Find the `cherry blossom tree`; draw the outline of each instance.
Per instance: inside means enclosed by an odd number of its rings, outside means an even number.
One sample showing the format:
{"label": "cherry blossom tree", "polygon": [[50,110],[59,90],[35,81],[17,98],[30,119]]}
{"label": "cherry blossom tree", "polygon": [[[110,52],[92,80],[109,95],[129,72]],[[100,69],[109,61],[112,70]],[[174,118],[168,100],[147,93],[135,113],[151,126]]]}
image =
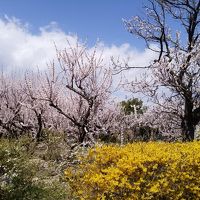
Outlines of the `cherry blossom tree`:
{"label": "cherry blossom tree", "polygon": [[26,96],[22,91],[20,87],[20,81],[16,79],[13,78],[12,75],[6,75],[2,73],[0,77],[0,83],[1,81],[0,88],[0,103],[1,101],[0,108],[0,134],[1,136],[5,136],[11,138],[17,138],[21,135],[29,131],[30,126],[24,126],[24,123],[27,119],[25,111],[22,105],[22,103],[26,101]]}
{"label": "cherry blossom tree", "polygon": [[26,101],[22,104],[23,106],[27,111],[31,120],[29,120],[29,124],[31,124],[31,129],[33,137],[38,141],[42,140],[44,127],[45,128],[49,128],[50,126],[50,114],[51,110],[49,108],[48,104],[45,102],[40,101],[38,97],[37,99],[38,91],[41,90],[40,86],[37,82],[37,78],[35,74],[31,74],[31,76],[27,71],[25,75],[24,83],[22,86],[23,93],[26,94]]}
{"label": "cherry blossom tree", "polygon": [[60,127],[58,128],[59,125],[58,120],[60,118],[55,115],[58,113],[53,112],[50,108],[47,102],[43,102],[33,96],[37,93],[38,85],[34,85],[37,87],[33,87],[33,80],[31,83],[32,85],[28,84],[27,81],[20,77],[15,74],[9,73],[11,74],[2,73],[0,77],[0,83],[1,81],[0,90],[0,98],[1,102],[0,107],[0,137],[18,138],[23,135],[28,135],[32,137],[38,141],[42,139],[42,134],[44,129],[52,129],[52,127],[58,131]]}
{"label": "cherry blossom tree", "polygon": [[106,125],[100,121],[105,120],[101,117],[107,108],[110,97],[113,89],[112,84],[112,69],[104,63],[101,55],[98,54],[95,47],[92,51],[87,49],[85,45],[78,43],[74,46],[70,46],[69,42],[67,48],[63,50],[56,50],[57,54],[57,60],[52,62],[48,65],[49,69],[47,72],[38,75],[38,80],[41,84],[41,91],[38,92],[38,99],[48,102],[50,106],[65,118],[65,122],[69,124],[69,125],[66,131],[80,143],[82,143],[87,140],[92,140],[95,138],[94,134],[99,131],[102,131]]}
{"label": "cherry blossom tree", "polygon": [[[128,69],[141,68],[145,70],[142,75],[138,80],[131,83],[131,90],[134,92],[139,92],[149,97],[150,100],[157,105],[156,114],[160,119],[166,121],[181,131],[183,141],[192,141],[194,138],[195,127],[200,121],[200,37],[200,0],[149,0],[149,5],[146,9],[147,18],[144,18],[137,16],[130,20],[125,20],[125,25],[127,29],[131,34],[135,35],[144,40],[148,48],[157,53],[158,58],[150,63],[149,66],[140,67],[136,66],[132,66],[128,63],[113,63],[118,67],[119,65],[121,70]],[[180,27],[180,31],[176,31],[174,26]],[[170,20],[173,20],[174,24],[170,27]]]}

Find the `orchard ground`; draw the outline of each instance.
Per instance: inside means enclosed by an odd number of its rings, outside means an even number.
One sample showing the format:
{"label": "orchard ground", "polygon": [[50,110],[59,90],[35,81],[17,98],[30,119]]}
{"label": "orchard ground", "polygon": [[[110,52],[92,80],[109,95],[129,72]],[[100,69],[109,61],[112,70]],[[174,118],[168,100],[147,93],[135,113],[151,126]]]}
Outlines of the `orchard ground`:
{"label": "orchard ground", "polygon": [[29,138],[25,137],[15,140],[1,139],[0,144],[0,166],[1,172],[0,177],[1,183],[0,187],[1,193],[0,199],[8,200],[27,199],[40,199],[44,200],[55,199],[145,199],[200,199],[200,142],[196,141],[187,143],[175,142],[171,143],[167,142],[140,142],[128,143],[124,145],[113,143],[99,143],[92,147],[77,146],[72,149],[68,147],[63,135],[57,135],[53,134],[41,142],[36,142]]}

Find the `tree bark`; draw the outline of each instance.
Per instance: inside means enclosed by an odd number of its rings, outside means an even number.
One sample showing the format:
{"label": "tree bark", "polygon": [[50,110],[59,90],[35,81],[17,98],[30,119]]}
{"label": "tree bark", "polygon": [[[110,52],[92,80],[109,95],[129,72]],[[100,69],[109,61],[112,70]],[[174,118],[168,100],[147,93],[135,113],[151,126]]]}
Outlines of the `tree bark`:
{"label": "tree bark", "polygon": [[38,129],[36,134],[36,138],[37,142],[41,141],[42,137],[42,128],[43,124],[42,121],[42,117],[40,113],[38,115],[36,112],[38,124]]}
{"label": "tree bark", "polygon": [[78,140],[80,141],[78,141],[80,144],[84,142],[85,137],[87,133],[85,129],[86,127],[85,126],[81,126],[80,128],[79,126],[79,136]]}
{"label": "tree bark", "polygon": [[186,98],[185,103],[185,111],[184,116],[181,127],[182,129],[182,133],[183,141],[185,142],[189,141],[193,141],[194,139],[195,126],[196,126],[194,122],[193,113],[193,102],[191,102],[191,100]]}

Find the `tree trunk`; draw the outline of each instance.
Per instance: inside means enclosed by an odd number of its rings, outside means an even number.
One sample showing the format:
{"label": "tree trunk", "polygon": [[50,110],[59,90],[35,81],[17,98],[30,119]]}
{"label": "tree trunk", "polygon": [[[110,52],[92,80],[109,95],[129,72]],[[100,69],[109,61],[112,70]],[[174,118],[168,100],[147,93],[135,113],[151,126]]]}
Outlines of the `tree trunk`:
{"label": "tree trunk", "polygon": [[191,141],[195,140],[194,139],[195,126],[193,116],[193,104],[190,100],[186,99],[185,104],[185,108],[184,119],[183,117],[181,126],[182,130],[182,137],[184,142]]}
{"label": "tree trunk", "polygon": [[194,125],[189,121],[191,120],[185,120],[184,123],[184,127],[182,127],[182,134],[183,140],[184,142],[193,141],[194,139],[194,135],[195,129]]}
{"label": "tree trunk", "polygon": [[43,122],[42,124],[42,118],[41,114],[36,114],[37,116],[38,125],[38,129],[36,134],[36,138],[37,142],[41,141],[42,137],[42,128],[43,124],[42,126]]}
{"label": "tree trunk", "polygon": [[87,133],[86,128],[85,130],[85,126],[81,126],[80,128],[79,126],[79,136],[78,141],[79,143],[83,143],[85,139],[85,137]]}

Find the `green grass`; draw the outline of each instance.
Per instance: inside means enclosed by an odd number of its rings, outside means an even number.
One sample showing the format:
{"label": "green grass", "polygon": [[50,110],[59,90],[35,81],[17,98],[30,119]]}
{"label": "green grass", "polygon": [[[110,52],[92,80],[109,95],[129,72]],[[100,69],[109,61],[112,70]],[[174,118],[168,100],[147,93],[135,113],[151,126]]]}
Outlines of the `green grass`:
{"label": "green grass", "polygon": [[37,143],[26,137],[18,140],[13,140],[1,139],[0,142],[0,199],[3,200],[58,200],[64,200],[71,199],[68,194],[68,188],[66,183],[63,178],[63,170],[67,164],[67,160],[66,158],[69,153],[61,138],[57,137],[53,137],[45,141],[46,142]]}

